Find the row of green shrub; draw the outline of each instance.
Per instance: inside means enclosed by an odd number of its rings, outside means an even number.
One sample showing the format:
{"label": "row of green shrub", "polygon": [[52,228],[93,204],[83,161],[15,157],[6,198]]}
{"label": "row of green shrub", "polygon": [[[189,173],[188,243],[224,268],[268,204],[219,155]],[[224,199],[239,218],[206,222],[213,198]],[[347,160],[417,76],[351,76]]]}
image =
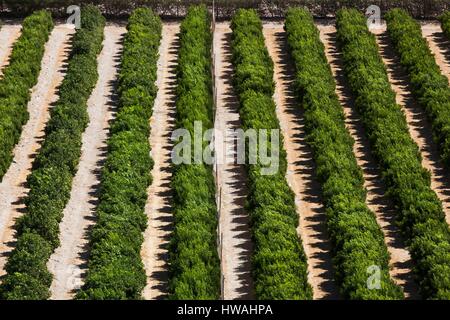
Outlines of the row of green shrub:
{"label": "row of green shrub", "polygon": [[105,21],[99,10],[92,6],[87,6],[82,9],[82,29],[78,30],[73,40],[73,48],[69,60],[67,73],[59,90],[59,99],[56,105],[51,111],[51,118],[47,126],[45,141],[34,163],[32,172],[28,179],[29,193],[25,200],[26,212],[17,224],[18,239],[16,247],[9,258],[6,267],[7,275],[3,280],[0,293],[2,299],[45,299],[49,297],[49,288],[51,284],[52,278],[46,267],[46,263],[54,249],[59,245],[59,224],[62,218],[62,212],[69,199],[73,177],[76,171],[81,151],[81,136],[88,122],[87,101],[98,79],[97,66],[97,56],[102,48],[103,32]]}
{"label": "row of green shrub", "polygon": [[[173,199],[174,229],[169,251],[170,255],[170,270],[169,290],[171,299],[218,299],[220,295],[220,264],[217,251],[217,211],[215,199],[215,183],[211,166],[204,164],[193,164],[175,165],[171,186],[174,194]],[[212,108],[213,104],[212,95],[211,55],[210,51],[212,38],[210,27],[210,17],[205,6],[193,6],[189,10],[181,25],[177,76],[176,127],[182,129],[187,129],[194,138],[194,121],[200,121],[204,130],[212,128]],[[194,141],[192,138],[192,151]]]}
{"label": "row of green shrub", "polygon": [[[274,175],[265,175],[260,171],[264,167],[258,157],[257,164],[247,164],[249,192],[247,208],[251,218],[252,237],[255,245],[252,260],[256,297],[260,299],[312,299],[312,290],[307,281],[307,263],[301,242],[296,231],[299,219],[296,210],[294,194],[288,185],[285,177],[287,168],[286,153],[282,146],[282,140],[278,146],[272,145],[269,137],[269,148],[279,148],[273,151],[279,155],[279,169]],[[275,104],[272,98],[274,92],[273,69],[273,63],[266,48],[262,31],[262,23],[255,10],[240,9],[234,17],[231,24],[232,32],[232,48],[235,71],[234,84],[240,103],[240,113],[244,131],[248,129],[263,130],[280,129],[275,110]]]}
{"label": "row of green shrub", "polygon": [[28,17],[23,21],[21,35],[13,47],[10,59],[10,63],[3,72],[3,76],[0,82],[0,182],[8,169],[13,159],[13,148],[18,143],[22,130],[22,126],[27,122],[29,115],[27,109],[27,105],[31,96],[31,88],[36,84],[41,67],[41,61],[43,57],[46,43],[53,28],[53,21],[50,13],[46,11],[38,11]]}
{"label": "row of green shrub", "polygon": [[425,110],[432,125],[433,135],[439,146],[443,162],[449,167],[450,159],[450,90],[447,77],[443,75],[432,54],[428,46],[427,40],[423,38],[419,22],[415,21],[407,12],[399,9],[389,11],[386,16],[388,33],[394,45],[395,50],[399,54],[401,63],[406,70],[413,88],[413,92],[419,103]]}
{"label": "row of green shrub", "polygon": [[443,31],[447,38],[448,39],[450,39],[450,11],[448,11],[444,13],[439,19],[441,23],[441,27]]}
{"label": "row of green shrub", "polygon": [[[401,299],[403,295],[400,288],[393,283],[389,274],[389,256],[383,235],[373,213],[366,206],[366,192],[361,170],[358,166],[353,151],[353,140],[345,126],[343,111],[335,91],[335,84],[331,70],[328,64],[318,30],[314,24],[313,18],[308,11],[301,9],[290,9],[287,14],[285,26],[289,47],[296,69],[296,81],[298,93],[304,111],[306,138],[313,151],[318,178],[321,182],[324,204],[326,208],[329,234],[334,245],[333,252],[337,279],[341,286],[342,294],[351,299]],[[366,284],[369,276],[368,269],[374,265],[380,268],[381,281],[379,290],[370,289]]]}
{"label": "row of green shrub", "polygon": [[379,163],[387,190],[394,202],[397,211],[398,223],[406,240],[415,265],[414,269],[423,298],[446,299],[450,298],[450,234],[440,202],[430,187],[430,173],[421,166],[421,157],[417,146],[410,137],[405,117],[399,105],[396,104],[395,95],[391,88],[384,65],[380,56],[374,35],[368,31],[365,17],[356,10],[349,9],[337,12],[337,37],[343,53],[344,69],[350,87],[356,98],[355,104],[359,111],[371,144],[373,153]]}
{"label": "row of green shrub", "polygon": [[91,250],[86,283],[77,297],[83,299],[139,299],[146,282],[146,276],[140,254],[144,231],[147,226],[147,217],[144,212],[147,195],[147,189],[151,182],[151,170],[153,166],[148,138],[150,133],[149,123],[157,90],[155,85],[162,27],[161,20],[149,9],[140,8],[135,10],[130,17],[124,42],[124,47],[118,87],[119,102],[118,111],[110,130],[111,135],[108,145],[108,155],[102,173],[99,201],[97,212],[98,221],[93,230],[91,238]]}

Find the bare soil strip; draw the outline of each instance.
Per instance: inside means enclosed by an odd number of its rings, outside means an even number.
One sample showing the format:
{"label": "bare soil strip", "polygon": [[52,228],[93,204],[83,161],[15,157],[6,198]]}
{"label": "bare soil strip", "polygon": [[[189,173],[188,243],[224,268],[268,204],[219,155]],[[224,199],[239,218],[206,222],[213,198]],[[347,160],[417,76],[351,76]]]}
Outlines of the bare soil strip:
{"label": "bare soil strip", "polygon": [[3,74],[3,69],[8,65],[10,56],[12,52],[13,45],[19,37],[21,33],[21,25],[12,24],[10,25],[3,25],[0,30],[0,78]]}
{"label": "bare soil strip", "polygon": [[119,66],[122,46],[122,38],[126,31],[124,27],[113,25],[107,25],[104,31],[105,37],[102,51],[98,58],[98,66],[99,78],[95,88],[88,101],[88,111],[90,122],[82,137],[82,153],[78,169],[73,181],[70,199],[64,211],[64,216],[60,224],[60,245],[51,257],[47,265],[54,278],[50,290],[52,299],[64,300],[73,298],[75,292],[83,284],[87,266],[86,262],[88,254],[89,231],[95,222],[95,211],[98,200],[98,187],[100,180],[100,173],[102,164],[105,158],[106,142],[108,135],[109,122],[113,117],[116,105],[115,90],[115,83]]}
{"label": "bare soil strip", "polygon": [[334,26],[330,25],[318,25],[322,42],[324,43],[326,56],[332,70],[336,83],[336,91],[345,115],[345,122],[347,129],[355,141],[353,149],[356,157],[357,163],[363,171],[364,185],[367,191],[366,203],[369,208],[375,215],[376,219],[382,230],[387,247],[390,254],[390,275],[397,285],[401,286],[405,294],[405,297],[411,299],[418,298],[418,289],[413,279],[411,257],[402,240],[400,232],[395,224],[395,212],[392,204],[385,194],[386,192],[384,185],[381,179],[381,173],[374,159],[371,154],[370,147],[360,116],[356,110],[342,70],[343,66],[341,55],[337,50],[336,37],[336,30]]}
{"label": "bare soil strip", "polygon": [[157,77],[158,91],[153,110],[153,114],[150,121],[151,133],[149,141],[151,146],[151,154],[154,161],[152,172],[153,181],[148,190],[148,199],[145,209],[148,220],[148,227],[144,234],[144,241],[141,253],[147,276],[147,284],[143,292],[144,299],[162,299],[168,296],[168,246],[173,228],[173,216],[171,208],[172,191],[170,185],[172,176],[171,165],[171,152],[172,146],[171,133],[175,125],[175,105],[176,71],[179,43],[179,23],[165,23],[163,27],[161,45],[160,43]]}
{"label": "bare soil strip", "polygon": [[389,78],[392,88],[396,92],[397,103],[401,105],[406,117],[410,133],[413,139],[419,147],[422,157],[422,166],[431,172],[431,187],[436,193],[438,197],[442,202],[447,221],[450,225],[450,181],[448,177],[448,173],[445,169],[440,159],[438,148],[433,139],[432,130],[425,111],[418,104],[412,94],[412,89],[407,74],[400,64],[398,56],[396,55],[392,45],[389,40],[385,28],[379,28],[375,31],[383,60],[387,68]]}
{"label": "bare soil strip", "polygon": [[447,77],[450,84],[450,41],[443,32],[439,23],[426,23],[421,26],[423,35],[426,39],[431,50],[435,57],[435,59],[440,68],[442,73]]}
{"label": "bare soil strip", "polygon": [[32,90],[31,100],[28,105],[29,120],[23,128],[20,140],[14,151],[14,160],[0,185],[0,276],[5,274],[4,267],[8,256],[14,247],[15,239],[15,233],[14,226],[17,218],[22,215],[24,208],[23,199],[29,191],[26,186],[26,179],[30,173],[35,154],[39,148],[44,132],[45,126],[49,118],[49,107],[58,99],[57,88],[62,81],[65,71],[64,64],[70,51],[70,38],[74,31],[72,27],[60,25],[55,27],[45,47],[45,51],[41,65],[41,70],[37,84]]}
{"label": "bare soil strip", "polygon": [[295,194],[297,210],[300,218],[300,223],[297,231],[302,240],[308,263],[308,279],[313,289],[314,299],[339,299],[338,289],[334,280],[334,273],[332,265],[331,246],[327,232],[325,211],[321,199],[321,188],[315,176],[315,168],[311,151],[306,142],[305,126],[303,114],[295,94],[295,78],[294,67],[288,56],[286,37],[282,24],[274,24],[264,24],[263,32],[266,39],[266,45],[274,64],[274,77],[276,88],[274,97],[277,107],[277,114],[284,138],[284,147],[287,152],[287,159],[288,163],[287,178],[288,183]]}
{"label": "bare soil strip", "polygon": [[236,157],[236,150],[231,130],[235,130],[241,128],[238,99],[234,91],[232,82],[234,70],[232,65],[231,40],[231,31],[229,23],[221,23],[216,25],[214,40],[214,48],[216,64],[215,76],[217,95],[217,106],[215,124],[215,129],[222,134],[226,144],[222,144],[217,140],[216,147],[218,157],[221,161],[217,164],[216,173],[218,188],[220,219],[219,235],[221,239],[221,254],[222,273],[224,278],[223,285],[223,296],[224,300],[255,299],[251,270],[251,257],[253,250],[250,227],[250,218],[244,207],[248,192],[246,184],[247,176],[244,164],[237,164]]}

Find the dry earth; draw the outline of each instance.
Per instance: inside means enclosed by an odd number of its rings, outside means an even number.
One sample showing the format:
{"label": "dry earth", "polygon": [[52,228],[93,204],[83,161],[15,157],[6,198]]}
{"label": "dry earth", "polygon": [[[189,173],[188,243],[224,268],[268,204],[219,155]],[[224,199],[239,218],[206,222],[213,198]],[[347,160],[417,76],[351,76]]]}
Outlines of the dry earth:
{"label": "dry earth", "polygon": [[237,164],[235,139],[232,131],[241,128],[238,99],[234,91],[232,82],[234,70],[232,65],[231,40],[231,31],[229,23],[221,23],[216,25],[214,37],[215,69],[215,77],[217,97],[217,105],[215,121],[215,128],[222,138],[217,138],[215,149],[217,153],[216,181],[218,186],[218,204],[220,213],[219,234],[221,241],[220,251],[223,280],[223,298],[227,300],[240,299],[254,299],[255,295],[251,272],[251,257],[253,249],[250,227],[250,218],[244,207],[248,192],[246,184],[247,176],[244,164]]}
{"label": "dry earth", "polygon": [[436,61],[440,68],[443,74],[448,78],[450,83],[450,41],[443,32],[441,28],[440,23],[427,23],[422,25],[422,33],[427,41],[432,53],[434,54]]}
{"label": "dry earth", "polygon": [[13,46],[16,41],[19,37],[21,33],[21,26],[12,24],[10,25],[3,25],[0,30],[0,78],[3,73],[3,69],[7,66],[9,62],[9,58],[12,52]]}
{"label": "dry earth", "polygon": [[60,246],[55,250],[48,263],[48,268],[54,277],[50,290],[52,299],[64,300],[71,299],[84,282],[87,265],[89,237],[89,231],[95,222],[95,211],[98,200],[98,187],[100,180],[101,167],[105,157],[109,124],[114,114],[116,105],[115,86],[122,48],[122,38],[126,31],[124,27],[109,24],[105,28],[104,33],[105,37],[102,51],[98,58],[98,67],[99,79],[88,101],[88,111],[90,122],[82,137],[82,152],[78,169],[73,181],[70,199],[63,213],[63,218],[60,224]]}
{"label": "dry earth", "polygon": [[176,70],[179,42],[178,32],[180,27],[178,23],[165,23],[163,26],[162,39],[160,44],[157,77],[158,92],[153,109],[153,114],[150,121],[151,133],[149,141],[151,146],[151,154],[154,161],[152,172],[153,181],[148,190],[148,198],[145,210],[148,220],[148,227],[144,234],[144,241],[141,252],[147,276],[147,284],[143,292],[144,299],[162,299],[168,296],[168,246],[173,228],[173,217],[170,203],[172,196],[170,185],[172,175],[171,166],[171,152],[172,146],[171,135],[175,122],[175,102]]}

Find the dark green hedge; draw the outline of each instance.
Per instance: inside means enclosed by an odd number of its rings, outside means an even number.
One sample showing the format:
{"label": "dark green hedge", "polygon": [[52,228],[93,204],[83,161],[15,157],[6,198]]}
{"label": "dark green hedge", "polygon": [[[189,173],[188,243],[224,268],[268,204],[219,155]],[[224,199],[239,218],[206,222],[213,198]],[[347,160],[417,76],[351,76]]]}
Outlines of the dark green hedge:
{"label": "dark green hedge", "polygon": [[[296,212],[295,197],[288,185],[285,176],[287,167],[286,154],[280,140],[279,151],[279,170],[273,175],[265,175],[261,174],[262,165],[259,158],[256,165],[247,164],[249,191],[247,209],[251,216],[251,224],[253,240],[255,245],[252,260],[256,294],[257,299],[312,299],[312,290],[307,281],[307,263],[300,240],[297,235],[296,229],[299,217]],[[233,31],[232,38],[232,48],[235,71],[234,83],[240,102],[240,113],[244,130],[251,129],[280,129],[279,123],[275,111],[275,104],[272,97],[274,91],[273,72],[273,64],[265,45],[262,29],[262,25],[256,11],[240,9],[232,19],[231,27]]]}
{"label": "dark green hedge", "polygon": [[[204,164],[183,164],[175,166],[171,185],[174,193],[173,203],[174,221],[174,231],[169,250],[170,256],[170,269],[169,290],[171,299],[218,299],[220,295],[220,264],[217,251],[217,210],[215,200],[215,183],[211,166]],[[187,129],[194,138],[193,126],[195,121],[201,121],[204,130],[212,128],[212,95],[211,56],[210,52],[211,42],[210,17],[205,6],[192,6],[181,24],[177,82],[176,123],[177,128]]]}
{"label": "dark green hedge", "polygon": [[27,122],[29,115],[27,109],[27,105],[31,96],[31,88],[36,84],[41,67],[41,61],[43,57],[46,43],[53,28],[53,21],[50,13],[46,11],[39,11],[24,19],[22,26],[22,34],[14,45],[10,60],[10,64],[5,69],[2,77],[0,81],[0,182],[8,169],[13,159],[13,148],[18,143],[22,130],[22,126]]}
{"label": "dark green hedge", "polygon": [[447,77],[442,74],[429,48],[426,40],[422,36],[420,24],[412,18],[405,11],[398,9],[389,11],[386,16],[388,33],[400,58],[401,63],[407,71],[413,88],[413,93],[420,105],[424,108],[431,123],[434,137],[438,144],[441,154],[441,158],[446,166],[450,168],[450,90]]}
{"label": "dark green hedge", "polygon": [[[341,1],[329,0],[215,0],[215,4],[218,15],[222,18],[228,18],[232,15],[240,8],[253,8],[265,17],[280,17],[284,16],[288,8],[296,6],[308,8],[315,16],[328,17],[335,14],[338,9],[347,7],[356,8],[363,11],[370,5],[376,5],[380,6],[382,12],[387,12],[389,9],[398,7],[405,8],[417,17],[423,17],[427,18],[436,17],[444,11],[450,9],[450,4],[448,0],[348,0]],[[211,7],[212,0],[94,0],[79,0],[75,1],[71,0],[2,0],[1,2],[16,15],[22,14],[38,8],[52,8],[61,14],[65,13],[64,9],[68,6],[72,4],[94,3],[100,7],[105,14],[119,16],[123,16],[139,6],[147,6],[167,16],[184,16],[188,7],[192,5],[201,4],[205,4]]]}
{"label": "dark green hedge", "polygon": [[25,201],[27,213],[17,223],[18,242],[9,259],[6,266],[7,275],[3,280],[0,290],[0,298],[5,299],[45,299],[49,297],[49,289],[52,278],[46,267],[46,263],[54,249],[59,245],[59,223],[62,218],[62,212],[69,199],[73,177],[76,171],[81,151],[81,136],[88,122],[87,107],[87,101],[98,79],[97,68],[97,56],[102,49],[103,31],[105,21],[99,10],[92,6],[87,6],[82,9],[82,28],[76,34],[73,41],[73,49],[69,61],[67,73],[59,90],[60,99],[51,112],[51,118],[46,129],[46,137],[42,147],[34,163],[33,170],[28,179],[28,184],[30,191]]}
{"label": "dark green hedge", "polygon": [[388,192],[394,202],[397,211],[398,223],[406,240],[415,265],[414,270],[417,276],[423,298],[446,299],[450,298],[450,234],[440,202],[430,187],[430,175],[421,165],[421,157],[417,146],[410,137],[405,117],[395,100],[395,94],[391,88],[384,65],[380,56],[374,35],[368,31],[365,17],[355,9],[338,11],[337,18],[338,40],[343,52],[344,70],[351,88],[356,98],[356,106],[361,114],[363,123],[366,128],[373,152],[379,163]]}
{"label": "dark green hedge", "polygon": [[[366,197],[361,170],[358,166],[353,151],[353,141],[345,126],[343,111],[335,91],[335,83],[325,55],[324,48],[310,12],[302,9],[290,9],[287,14],[285,27],[289,45],[296,69],[298,95],[305,111],[304,115],[305,119],[308,145],[312,148],[318,177],[322,185],[322,191],[328,219],[328,228],[334,247],[334,261],[337,279],[345,296],[351,299],[402,299],[403,295],[400,288],[393,283],[389,274],[389,256],[383,235],[373,213],[366,206]],[[381,268],[381,290],[370,289],[366,286],[369,275],[366,270],[373,264]]]}
{"label": "dark green hedge", "polygon": [[111,135],[108,145],[108,155],[102,173],[99,203],[97,211],[98,221],[92,233],[89,269],[85,285],[78,295],[78,299],[139,299],[146,282],[146,276],[140,253],[143,238],[142,234],[147,226],[147,217],[144,212],[147,195],[147,189],[151,182],[151,170],[153,166],[148,138],[150,133],[149,123],[157,90],[155,85],[162,27],[160,19],[149,9],[140,8],[134,11],[129,20],[127,28],[128,32],[125,38],[118,90],[120,100],[117,114],[110,131]]}
{"label": "dark green hedge", "polygon": [[441,23],[441,27],[443,31],[447,38],[448,39],[450,40],[450,11],[446,11],[442,16],[441,15],[439,19]]}

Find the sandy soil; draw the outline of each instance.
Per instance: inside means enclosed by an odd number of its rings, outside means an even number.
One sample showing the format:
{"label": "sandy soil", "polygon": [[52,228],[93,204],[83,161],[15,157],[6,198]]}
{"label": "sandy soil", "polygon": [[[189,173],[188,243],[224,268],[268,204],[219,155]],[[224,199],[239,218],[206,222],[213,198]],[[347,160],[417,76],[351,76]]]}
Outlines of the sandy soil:
{"label": "sandy soil", "polygon": [[173,228],[173,218],[170,204],[172,195],[170,184],[172,175],[170,154],[172,149],[171,134],[175,121],[175,103],[176,69],[179,43],[179,23],[165,23],[163,27],[162,38],[159,51],[160,56],[158,63],[157,79],[158,93],[154,105],[152,117],[150,121],[151,133],[149,141],[152,149],[151,154],[154,161],[154,166],[152,172],[153,181],[148,190],[148,199],[145,209],[148,219],[148,227],[144,234],[144,241],[141,252],[147,276],[147,284],[142,295],[146,300],[155,299],[162,299],[167,297],[168,291],[168,246]]}
{"label": "sandy soil", "polygon": [[440,23],[427,23],[422,25],[422,33],[428,42],[429,47],[434,55],[437,63],[439,66],[443,74],[448,78],[450,84],[450,40],[446,37],[441,28]]}
{"label": "sandy soil", "polygon": [[217,98],[217,105],[215,121],[215,131],[221,135],[222,139],[217,135],[215,149],[217,153],[216,180],[218,187],[218,204],[220,212],[219,236],[221,240],[220,253],[223,278],[223,296],[224,300],[248,299],[254,299],[255,295],[251,272],[251,258],[253,247],[249,223],[250,219],[244,207],[248,192],[246,184],[247,176],[244,164],[237,164],[235,138],[232,131],[241,128],[238,100],[233,88],[232,80],[234,72],[231,61],[232,56],[231,49],[231,31],[229,23],[221,23],[216,25],[216,29],[214,37],[215,69],[215,75]]}
{"label": "sandy soil", "polygon": [[381,173],[370,151],[370,145],[366,135],[359,115],[355,108],[351,95],[342,70],[343,66],[341,55],[336,49],[335,26],[330,26],[318,25],[321,35],[321,39],[325,46],[326,55],[332,69],[336,82],[336,91],[344,111],[346,127],[355,141],[353,149],[358,165],[363,169],[364,185],[367,191],[367,195],[366,202],[369,208],[375,215],[376,219],[382,230],[387,247],[390,254],[391,277],[397,285],[401,286],[405,294],[406,298],[418,298],[417,293],[418,288],[413,279],[411,258],[409,253],[401,239],[400,232],[395,224],[395,219],[396,215],[392,204],[385,194],[386,190],[381,179]]}
{"label": "sandy soil", "polygon": [[57,89],[63,78],[65,72],[64,65],[70,50],[70,38],[74,31],[71,27],[60,25],[55,27],[45,48],[45,53],[41,65],[41,70],[37,85],[32,89],[32,93],[28,108],[30,119],[24,127],[20,140],[14,151],[14,160],[0,185],[0,275],[4,275],[4,267],[9,253],[13,250],[15,234],[13,227],[17,218],[22,215],[24,208],[23,199],[27,194],[29,190],[25,187],[26,179],[30,172],[34,156],[39,148],[44,132],[45,125],[49,117],[49,108],[58,98]]}
{"label": "sandy soil", "polygon": [[13,46],[15,42],[19,37],[21,33],[21,25],[10,24],[12,25],[3,25],[0,30],[0,78],[3,74],[3,69],[8,65]]}
{"label": "sandy soil", "polygon": [[297,209],[300,219],[300,224],[297,231],[303,242],[303,246],[308,260],[308,273],[309,282],[313,288],[314,299],[339,299],[339,294],[334,279],[331,254],[331,247],[326,228],[326,219],[325,212],[321,199],[321,188],[315,177],[315,169],[310,148],[306,142],[305,126],[302,109],[295,96],[294,81],[295,77],[293,63],[288,59],[286,37],[282,24],[265,24],[263,29],[267,47],[274,63],[274,79],[276,83],[276,88],[274,97],[277,107],[277,113],[284,138],[284,146],[287,152],[288,169],[287,174],[287,181],[295,194]]}
{"label": "sandy soil", "polygon": [[402,106],[409,128],[410,134],[419,147],[423,159],[422,166],[431,172],[431,187],[436,193],[438,197],[442,202],[447,221],[450,225],[450,181],[448,175],[440,159],[438,148],[433,139],[431,125],[428,121],[426,113],[418,104],[416,100],[412,95],[412,89],[407,74],[400,64],[399,59],[395,52],[384,28],[380,28],[376,32],[381,54],[387,69],[392,88],[396,93],[397,103]]}
{"label": "sandy soil", "polygon": [[101,166],[105,158],[106,144],[108,136],[109,121],[113,118],[116,104],[115,85],[122,47],[122,38],[126,31],[124,27],[112,25],[107,25],[104,32],[105,38],[102,51],[98,58],[99,78],[97,84],[88,101],[88,111],[90,122],[82,137],[82,153],[79,166],[72,185],[71,197],[64,211],[64,216],[60,225],[60,245],[51,257],[48,263],[48,267],[54,278],[50,289],[51,293],[51,299],[63,300],[72,298],[77,290],[83,283],[87,267],[86,263],[88,254],[89,231],[95,222],[95,211],[98,199],[98,187],[100,180]]}

